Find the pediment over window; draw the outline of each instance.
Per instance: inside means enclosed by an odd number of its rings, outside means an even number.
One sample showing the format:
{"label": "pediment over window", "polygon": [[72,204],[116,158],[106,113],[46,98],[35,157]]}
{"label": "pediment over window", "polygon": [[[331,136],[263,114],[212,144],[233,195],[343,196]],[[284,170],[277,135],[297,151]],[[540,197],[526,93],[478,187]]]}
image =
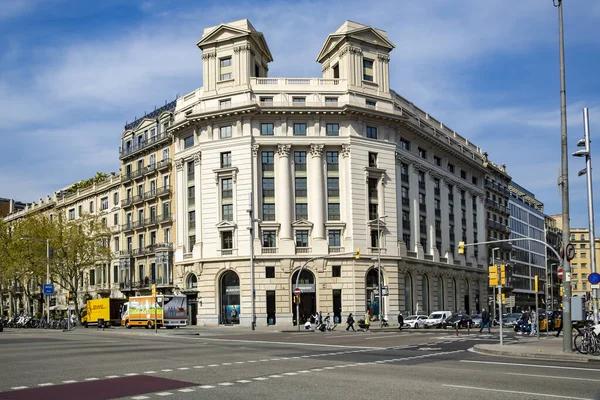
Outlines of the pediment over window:
{"label": "pediment over window", "polygon": [[219,180],[223,178],[232,178],[234,184],[237,180],[238,167],[227,167],[229,168],[224,168],[214,169],[213,171],[215,174],[215,182],[218,186]]}
{"label": "pediment over window", "polygon": [[345,228],[346,224],[344,222],[338,221],[328,221],[330,222],[326,222],[325,225],[327,229],[337,229],[341,230]]}
{"label": "pediment over window", "polygon": [[379,224],[378,224],[378,220],[376,219],[369,221],[369,227],[372,229],[377,229],[378,226],[379,225],[380,230],[384,229],[386,226],[385,220],[381,218],[379,218]]}
{"label": "pediment over window", "polygon": [[232,231],[236,229],[237,229],[237,225],[234,222],[230,221],[222,221],[216,224],[217,230],[221,232],[224,231]]}
{"label": "pediment over window", "polygon": [[302,229],[303,228],[312,229],[313,227],[313,223],[309,221],[305,220],[297,220],[292,223],[292,225],[294,228],[298,228]]}
{"label": "pediment over window", "polygon": [[317,62],[322,63],[327,56],[333,51],[335,51],[339,44],[344,41],[349,39],[367,44],[381,47],[389,52],[396,46],[387,38],[385,31],[379,30],[372,27],[349,21],[346,21],[338,30],[328,36],[317,58]]}

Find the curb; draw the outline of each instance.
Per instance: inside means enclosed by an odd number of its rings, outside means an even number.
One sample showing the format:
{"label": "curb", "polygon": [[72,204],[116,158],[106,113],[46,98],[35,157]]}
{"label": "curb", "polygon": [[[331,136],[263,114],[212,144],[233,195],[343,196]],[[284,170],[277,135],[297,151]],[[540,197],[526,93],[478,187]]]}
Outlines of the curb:
{"label": "curb", "polygon": [[486,355],[497,355],[533,359],[548,359],[565,361],[590,362],[600,362],[600,359],[593,359],[584,355],[576,354],[569,355],[565,354],[560,354],[542,353],[544,352],[537,353],[502,350],[483,348],[476,344],[472,349],[475,352]]}

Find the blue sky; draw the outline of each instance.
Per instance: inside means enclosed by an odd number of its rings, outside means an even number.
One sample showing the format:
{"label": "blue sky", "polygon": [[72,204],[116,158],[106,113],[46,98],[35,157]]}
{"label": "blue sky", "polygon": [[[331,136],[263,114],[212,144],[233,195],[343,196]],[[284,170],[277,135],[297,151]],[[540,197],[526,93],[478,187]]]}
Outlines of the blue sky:
{"label": "blue sky", "polygon": [[[314,61],[326,37],[348,19],[385,30],[396,47],[390,57],[391,88],[484,149],[495,163],[505,163],[514,180],[534,193],[545,205],[546,214],[562,212],[557,180],[560,163],[560,130],[557,11],[550,0],[507,1],[503,0],[356,1],[350,0],[319,2],[315,0],[279,1],[140,1],[0,0],[0,196],[32,202],[74,182],[94,175],[96,171],[119,172],[118,148],[123,126],[128,121],[202,85],[201,53],[195,44],[206,27],[247,17],[265,36],[275,60],[270,66],[270,77],[320,77],[320,65]],[[596,24],[600,19],[600,2],[593,0],[564,0],[569,142],[570,154],[579,138],[583,137],[582,107],[590,107],[593,156],[600,148],[595,142],[600,130],[600,84],[597,73],[600,59],[600,34]],[[586,180],[575,175],[585,162],[570,156],[571,226],[587,226]],[[598,189],[600,178],[596,172],[594,184]]]}

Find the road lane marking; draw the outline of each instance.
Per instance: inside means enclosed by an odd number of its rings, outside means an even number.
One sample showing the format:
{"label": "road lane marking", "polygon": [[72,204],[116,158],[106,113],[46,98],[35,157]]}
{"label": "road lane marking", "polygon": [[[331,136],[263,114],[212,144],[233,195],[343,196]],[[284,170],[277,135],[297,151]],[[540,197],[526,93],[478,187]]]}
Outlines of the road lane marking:
{"label": "road lane marking", "polygon": [[208,365],[208,367],[217,367],[220,365],[218,364],[212,364]]}
{"label": "road lane marking", "polygon": [[136,376],[140,374],[137,373],[127,373],[123,375],[127,376]]}
{"label": "road lane marking", "polygon": [[199,386],[199,388],[206,389],[214,388],[214,386],[210,385],[201,385],[203,386]]}
{"label": "road lane marking", "polygon": [[25,386],[18,386],[16,387],[12,387],[11,390],[19,390],[26,389],[29,387]]}
{"label": "road lane marking", "polygon": [[244,361],[239,361],[235,362],[235,364],[243,364],[246,362]]}
{"label": "road lane marking", "polygon": [[78,381],[74,380],[65,380],[67,381],[63,381],[63,383],[68,384],[72,383],[76,383]]}
{"label": "road lane marking", "polygon": [[284,376],[280,375],[271,375],[268,377],[273,378],[280,378]]}
{"label": "road lane marking", "polygon": [[176,368],[179,370],[189,370],[189,367],[178,367],[180,368]]}
{"label": "road lane marking", "polygon": [[165,372],[171,372],[174,370],[170,369],[163,369],[160,371]]}
{"label": "road lane marking", "polygon": [[218,385],[223,386],[230,386],[234,385],[234,383],[228,382],[221,382],[223,383],[218,383]]}
{"label": "road lane marking", "polygon": [[190,392],[194,392],[195,390],[190,388],[186,388],[184,389],[180,389],[177,391],[186,393]]}
{"label": "road lane marking", "polygon": [[51,383],[40,383],[42,384],[38,384],[38,386],[43,387],[52,386],[55,384]]}
{"label": "road lane marking", "polygon": [[294,343],[286,342],[270,341],[231,339],[209,338],[205,338],[205,340],[231,342],[267,344],[294,346],[324,347],[344,348],[349,349],[363,349],[382,350],[386,348],[380,347],[354,346],[340,345],[321,344],[313,343]]}
{"label": "road lane marking", "polygon": [[143,396],[143,395],[141,396],[135,396],[130,398],[133,400],[143,400],[151,398],[148,396]]}
{"label": "road lane marking", "polygon": [[225,366],[226,365],[232,365],[232,363],[222,363],[221,365]]}
{"label": "road lane marking", "polygon": [[160,393],[155,393],[155,395],[160,396],[169,396],[173,394],[172,392],[158,392]]}
{"label": "road lane marking", "polygon": [[444,384],[441,386],[462,389],[468,389],[486,391],[504,393],[508,393],[522,395],[530,395],[534,398],[540,397],[545,397],[565,399],[578,400],[595,400],[590,398],[584,398],[569,396],[565,396],[549,394],[544,394],[536,392],[526,392],[507,390],[488,388],[477,387],[458,385],[452,385]]}
{"label": "road lane marking", "polygon": [[85,381],[96,381],[100,379],[95,377],[91,377],[89,378],[85,378]]}
{"label": "road lane marking", "polygon": [[295,372],[286,372],[288,373],[284,373],[283,375],[289,376],[293,376],[298,374]]}
{"label": "road lane marking", "polygon": [[193,368],[197,369],[201,369],[205,367],[203,366],[194,366]]}
{"label": "road lane marking", "polygon": [[250,383],[253,381],[247,380],[239,380],[236,382],[241,383]]}
{"label": "road lane marking", "polygon": [[[155,371],[145,371],[144,374],[154,374],[158,372]],[[112,377],[118,377],[116,376],[107,376],[107,378]]]}
{"label": "road lane marking", "polygon": [[269,379],[266,377],[257,377],[252,379],[255,379],[253,380],[259,381],[263,381]]}
{"label": "road lane marking", "polygon": [[576,367],[569,367],[546,365],[527,364],[521,363],[510,363],[487,361],[465,360],[460,360],[460,362],[471,363],[493,364],[497,365],[512,366],[521,366],[537,368],[560,369],[576,370],[600,372],[600,369],[596,369]]}
{"label": "road lane marking", "polygon": [[511,372],[505,374],[510,375],[526,376],[533,377],[538,377],[546,379],[550,378],[551,379],[559,379],[574,380],[589,381],[598,382],[598,379],[581,378],[573,377],[556,376],[544,375],[529,374],[517,373],[509,373]]}

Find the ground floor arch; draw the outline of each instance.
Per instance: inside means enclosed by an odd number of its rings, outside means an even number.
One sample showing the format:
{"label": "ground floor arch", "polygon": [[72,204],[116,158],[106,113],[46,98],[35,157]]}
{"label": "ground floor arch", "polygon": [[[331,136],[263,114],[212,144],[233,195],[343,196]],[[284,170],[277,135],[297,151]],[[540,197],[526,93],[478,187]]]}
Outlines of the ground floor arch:
{"label": "ground floor arch", "polygon": [[220,286],[219,295],[220,293],[220,305],[219,324],[239,324],[240,320],[240,314],[241,310],[240,305],[240,280],[238,275],[235,271],[229,270],[224,273],[219,280]]}
{"label": "ground floor arch", "polygon": [[[376,268],[372,268],[367,271],[365,278],[365,294],[366,292],[365,310],[368,311],[371,316],[378,316],[381,310],[382,316],[385,309],[385,302],[386,296],[382,292],[381,301],[381,309],[380,306],[380,297],[378,293],[379,287],[379,280]],[[381,273],[381,286],[384,287],[385,283],[383,273]]]}
{"label": "ground floor arch", "polygon": [[292,302],[292,313],[294,326],[297,322],[297,310],[299,313],[299,320],[300,324],[304,324],[311,316],[316,314],[317,310],[316,281],[315,276],[312,271],[304,268],[301,272],[299,271],[294,272],[291,277],[290,292],[291,299],[298,300],[294,295],[294,291],[298,277],[299,272],[300,273],[300,277],[298,281],[298,288],[300,288],[301,293],[299,297],[300,303],[297,305],[295,301]]}

